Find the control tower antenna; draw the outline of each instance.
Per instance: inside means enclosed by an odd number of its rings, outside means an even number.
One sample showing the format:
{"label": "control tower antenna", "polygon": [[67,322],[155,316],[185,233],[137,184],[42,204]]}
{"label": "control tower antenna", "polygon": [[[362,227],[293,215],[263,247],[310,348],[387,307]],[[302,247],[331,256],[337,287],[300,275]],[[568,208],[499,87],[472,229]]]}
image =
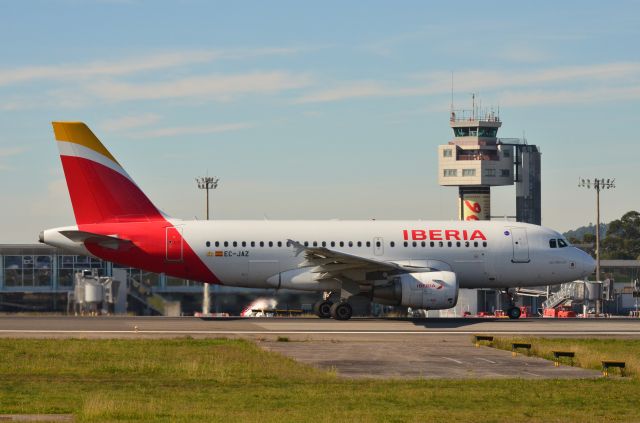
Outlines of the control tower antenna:
{"label": "control tower antenna", "polygon": [[452,70],[451,75],[451,96],[450,113],[453,114],[454,110],[454,73]]}
{"label": "control tower antenna", "polygon": [[472,99],[472,120],[474,120],[476,119],[476,115],[475,98],[475,93],[471,93]]}

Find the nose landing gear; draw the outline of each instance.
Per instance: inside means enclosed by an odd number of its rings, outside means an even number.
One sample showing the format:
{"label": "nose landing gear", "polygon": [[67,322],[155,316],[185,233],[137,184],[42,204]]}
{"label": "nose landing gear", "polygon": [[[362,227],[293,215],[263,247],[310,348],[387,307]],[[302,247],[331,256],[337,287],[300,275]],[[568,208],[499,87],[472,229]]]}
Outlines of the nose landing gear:
{"label": "nose landing gear", "polygon": [[511,319],[516,319],[520,318],[521,314],[521,309],[515,305],[515,296],[513,292],[506,288],[505,293],[508,297],[509,303],[509,307],[507,310],[507,316]]}
{"label": "nose landing gear", "polygon": [[509,319],[516,319],[520,318],[521,312],[520,308],[515,306],[511,306],[507,311],[507,316],[508,314]]}

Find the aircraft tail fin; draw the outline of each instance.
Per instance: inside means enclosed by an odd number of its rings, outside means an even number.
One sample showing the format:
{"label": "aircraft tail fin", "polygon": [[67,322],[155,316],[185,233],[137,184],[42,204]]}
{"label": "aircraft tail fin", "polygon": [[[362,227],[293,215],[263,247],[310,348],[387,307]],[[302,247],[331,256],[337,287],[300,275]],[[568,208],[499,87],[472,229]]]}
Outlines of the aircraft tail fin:
{"label": "aircraft tail fin", "polygon": [[83,122],[52,122],[53,127],[77,224],[85,224],[109,222],[148,221],[162,218],[162,214],[135,183],[114,157]]}

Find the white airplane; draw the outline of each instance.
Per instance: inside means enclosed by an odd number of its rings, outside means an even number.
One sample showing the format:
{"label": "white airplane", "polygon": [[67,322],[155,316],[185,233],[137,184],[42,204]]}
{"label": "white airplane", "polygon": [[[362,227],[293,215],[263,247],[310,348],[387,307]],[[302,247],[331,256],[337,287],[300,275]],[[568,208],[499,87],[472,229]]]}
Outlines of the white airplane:
{"label": "white airplane", "polygon": [[[531,224],[502,221],[304,221],[211,221],[181,220],[169,217],[156,208],[111,154],[83,122],[52,122],[77,224],[40,232],[40,241],[75,253],[89,255],[119,264],[196,281],[251,288],[284,288],[325,293],[313,307],[319,317],[346,320],[353,316],[349,298],[355,295],[365,296],[375,303],[425,309],[446,309],[456,306],[459,288],[507,288],[558,284],[586,277],[594,271],[594,261],[588,254],[574,247],[558,232]],[[507,314],[512,318],[519,318],[520,309],[512,305]]]}

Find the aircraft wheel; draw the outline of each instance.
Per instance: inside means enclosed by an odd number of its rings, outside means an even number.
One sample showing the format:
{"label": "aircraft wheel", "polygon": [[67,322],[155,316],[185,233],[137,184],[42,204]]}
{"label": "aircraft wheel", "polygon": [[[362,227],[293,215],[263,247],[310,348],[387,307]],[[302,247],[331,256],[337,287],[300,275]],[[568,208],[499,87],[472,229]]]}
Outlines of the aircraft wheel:
{"label": "aircraft wheel", "polygon": [[520,308],[513,306],[515,307],[511,307],[507,310],[507,314],[510,319],[516,319],[520,318],[521,312]]}
{"label": "aircraft wheel", "polygon": [[352,316],[353,310],[349,303],[345,302],[334,303],[331,307],[331,317],[337,320],[349,320]]}
{"label": "aircraft wheel", "polygon": [[331,316],[331,308],[333,304],[331,301],[319,301],[314,304],[314,305],[313,309],[315,314],[320,318],[324,318],[324,319],[332,317]]}

